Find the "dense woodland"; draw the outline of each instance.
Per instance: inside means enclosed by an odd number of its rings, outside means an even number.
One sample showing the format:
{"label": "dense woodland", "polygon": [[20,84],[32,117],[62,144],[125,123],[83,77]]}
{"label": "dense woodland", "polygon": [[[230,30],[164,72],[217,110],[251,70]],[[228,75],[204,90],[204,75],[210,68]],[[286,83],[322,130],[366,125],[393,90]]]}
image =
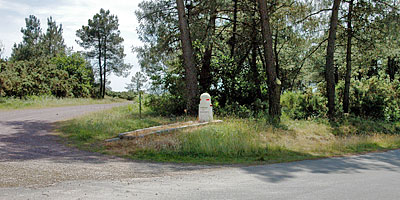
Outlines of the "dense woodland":
{"label": "dense woodland", "polygon": [[179,114],[188,109],[189,113],[195,113],[199,94],[205,92],[211,93],[215,110],[220,114],[235,115],[242,117],[267,116],[273,120],[278,120],[282,114],[295,118],[306,118],[324,116],[334,119],[345,113],[358,116],[394,121],[400,119],[400,86],[399,82],[400,50],[400,2],[396,0],[334,0],[330,1],[294,0],[273,1],[265,0],[175,0],[145,0],[140,3],[136,14],[140,24],[138,31],[140,39],[146,45],[133,49],[138,55],[142,69],[152,80],[151,96],[146,104],[163,112]]}

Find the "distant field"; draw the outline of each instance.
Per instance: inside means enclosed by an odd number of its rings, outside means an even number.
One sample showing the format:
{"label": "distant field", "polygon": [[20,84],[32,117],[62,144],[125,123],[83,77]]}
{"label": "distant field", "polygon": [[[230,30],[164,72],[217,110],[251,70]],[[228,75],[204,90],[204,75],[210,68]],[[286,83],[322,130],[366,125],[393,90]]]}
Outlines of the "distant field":
{"label": "distant field", "polygon": [[326,119],[304,120],[295,120],[284,118],[279,126],[274,126],[261,119],[251,119],[223,118],[224,122],[197,128],[184,129],[168,134],[150,136],[133,140],[126,140],[114,142],[104,142],[105,139],[116,137],[120,133],[137,129],[180,121],[186,121],[194,119],[157,117],[152,115],[148,111],[144,111],[143,119],[139,119],[135,105],[128,105],[92,114],[68,121],[59,123],[59,133],[67,139],[68,143],[85,150],[94,151],[135,159],[168,162],[211,163],[244,163],[249,164],[286,162],[335,156],[340,156],[400,148],[400,124],[349,117],[335,123],[329,123]]}
{"label": "distant field", "polygon": [[104,104],[122,102],[126,101],[126,100],[114,98],[97,99],[87,98],[58,98],[46,96],[37,97],[35,96],[33,97],[29,97],[25,99],[11,98],[0,98],[0,109],[3,110],[21,109],[36,108],[58,107],[63,106],[83,105],[94,104]]}

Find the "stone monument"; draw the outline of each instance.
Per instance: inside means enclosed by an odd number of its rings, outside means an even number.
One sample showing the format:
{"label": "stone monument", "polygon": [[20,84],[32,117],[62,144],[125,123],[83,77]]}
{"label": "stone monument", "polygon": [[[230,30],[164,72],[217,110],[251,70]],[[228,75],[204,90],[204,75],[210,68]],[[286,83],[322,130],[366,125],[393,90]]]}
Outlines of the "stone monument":
{"label": "stone monument", "polygon": [[199,121],[202,122],[212,122],[213,120],[213,111],[211,101],[211,97],[208,93],[204,93],[200,95],[199,113]]}

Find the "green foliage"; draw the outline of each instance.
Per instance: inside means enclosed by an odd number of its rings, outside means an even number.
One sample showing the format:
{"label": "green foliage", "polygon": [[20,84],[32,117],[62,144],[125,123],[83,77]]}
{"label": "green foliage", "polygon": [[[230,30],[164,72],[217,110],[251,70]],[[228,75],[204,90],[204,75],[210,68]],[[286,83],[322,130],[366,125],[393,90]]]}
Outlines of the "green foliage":
{"label": "green foliage", "polygon": [[134,100],[134,99],[137,95],[137,94],[131,91],[123,92],[117,92],[109,90],[106,91],[107,96],[109,96],[115,98],[119,98],[129,100],[129,101]]}
{"label": "green foliage", "polygon": [[100,80],[100,92],[99,96],[104,98],[106,91],[107,76],[113,71],[116,75],[124,75],[125,72],[133,66],[124,63],[124,48],[122,44],[124,40],[120,35],[118,19],[117,15],[112,15],[109,10],[105,10],[102,8],[99,13],[95,14],[92,19],[88,19],[88,25],[76,31],[76,36],[80,39],[76,42],[85,49],[88,57],[92,59],[96,63],[98,68],[95,72],[95,74]]}
{"label": "green foliage", "polygon": [[51,16],[47,20],[47,28],[48,26],[46,33],[41,36],[41,47],[44,55],[51,56],[49,57],[54,57],[60,54],[65,54],[66,49],[66,45],[64,44],[64,40],[62,35],[63,31],[61,23],[59,26],[58,26]]}
{"label": "green foliage", "polygon": [[83,56],[78,53],[73,53],[72,55],[66,56],[60,56],[56,57],[51,60],[52,63],[57,66],[57,69],[67,72],[68,76],[68,85],[70,85],[71,89],[72,96],[77,97],[88,97],[91,95],[93,79],[93,73],[91,68],[83,57]]}
{"label": "green foliage", "polygon": [[281,96],[281,100],[282,110],[283,114],[293,119],[306,119],[308,118],[324,116],[327,112],[326,103],[326,99],[321,93],[312,91],[312,88],[308,88],[305,92],[286,92]]}
{"label": "green foliage", "polygon": [[146,98],[145,105],[145,106],[149,107],[152,111],[158,114],[165,116],[177,115],[181,115],[185,113],[185,103],[184,99],[180,96],[174,96],[170,94],[164,94],[162,95],[150,95]]}
{"label": "green foliage", "polygon": [[147,79],[141,72],[137,72],[131,79],[131,83],[126,85],[128,86],[125,88],[128,89],[130,91],[140,92],[140,91],[144,85],[147,81]]}
{"label": "green foliage", "polygon": [[49,61],[44,58],[40,58],[29,61],[5,62],[0,63],[1,68],[0,79],[0,96],[12,96],[21,98],[34,95],[38,96],[43,95],[53,95],[57,97],[89,97],[91,93],[92,81],[91,70],[87,67],[86,62],[79,54],[74,54],[70,56],[63,56],[57,57]]}
{"label": "green foliage", "polygon": [[378,119],[392,121],[396,121],[400,120],[400,102],[399,98],[400,92],[399,83],[398,79],[391,83],[388,79],[380,79],[376,77],[373,77],[369,79],[364,79],[360,81],[354,81],[351,88],[350,110],[354,115],[373,118]]}
{"label": "green foliage", "polygon": [[36,17],[34,15],[30,15],[29,18],[25,18],[26,28],[21,28],[21,33],[23,33],[23,41],[19,44],[14,44],[14,46],[12,54],[10,59],[14,61],[30,60],[38,57],[41,56],[40,43],[41,30],[40,25],[40,20]]}

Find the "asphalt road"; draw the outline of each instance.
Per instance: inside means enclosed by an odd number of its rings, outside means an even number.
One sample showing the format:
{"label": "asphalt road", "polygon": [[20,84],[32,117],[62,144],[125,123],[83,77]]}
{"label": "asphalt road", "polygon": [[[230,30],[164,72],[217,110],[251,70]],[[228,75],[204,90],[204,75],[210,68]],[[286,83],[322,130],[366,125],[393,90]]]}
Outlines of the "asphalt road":
{"label": "asphalt road", "polygon": [[[400,199],[400,150],[356,156],[268,165],[244,167],[199,166],[151,163],[137,162],[84,152],[64,147],[51,134],[51,122],[75,116],[78,114],[65,114],[75,109],[65,109],[55,110],[20,111],[21,113],[0,113],[0,199]],[[92,111],[106,108],[80,107],[80,114]],[[16,139],[23,136],[24,140]]]}

